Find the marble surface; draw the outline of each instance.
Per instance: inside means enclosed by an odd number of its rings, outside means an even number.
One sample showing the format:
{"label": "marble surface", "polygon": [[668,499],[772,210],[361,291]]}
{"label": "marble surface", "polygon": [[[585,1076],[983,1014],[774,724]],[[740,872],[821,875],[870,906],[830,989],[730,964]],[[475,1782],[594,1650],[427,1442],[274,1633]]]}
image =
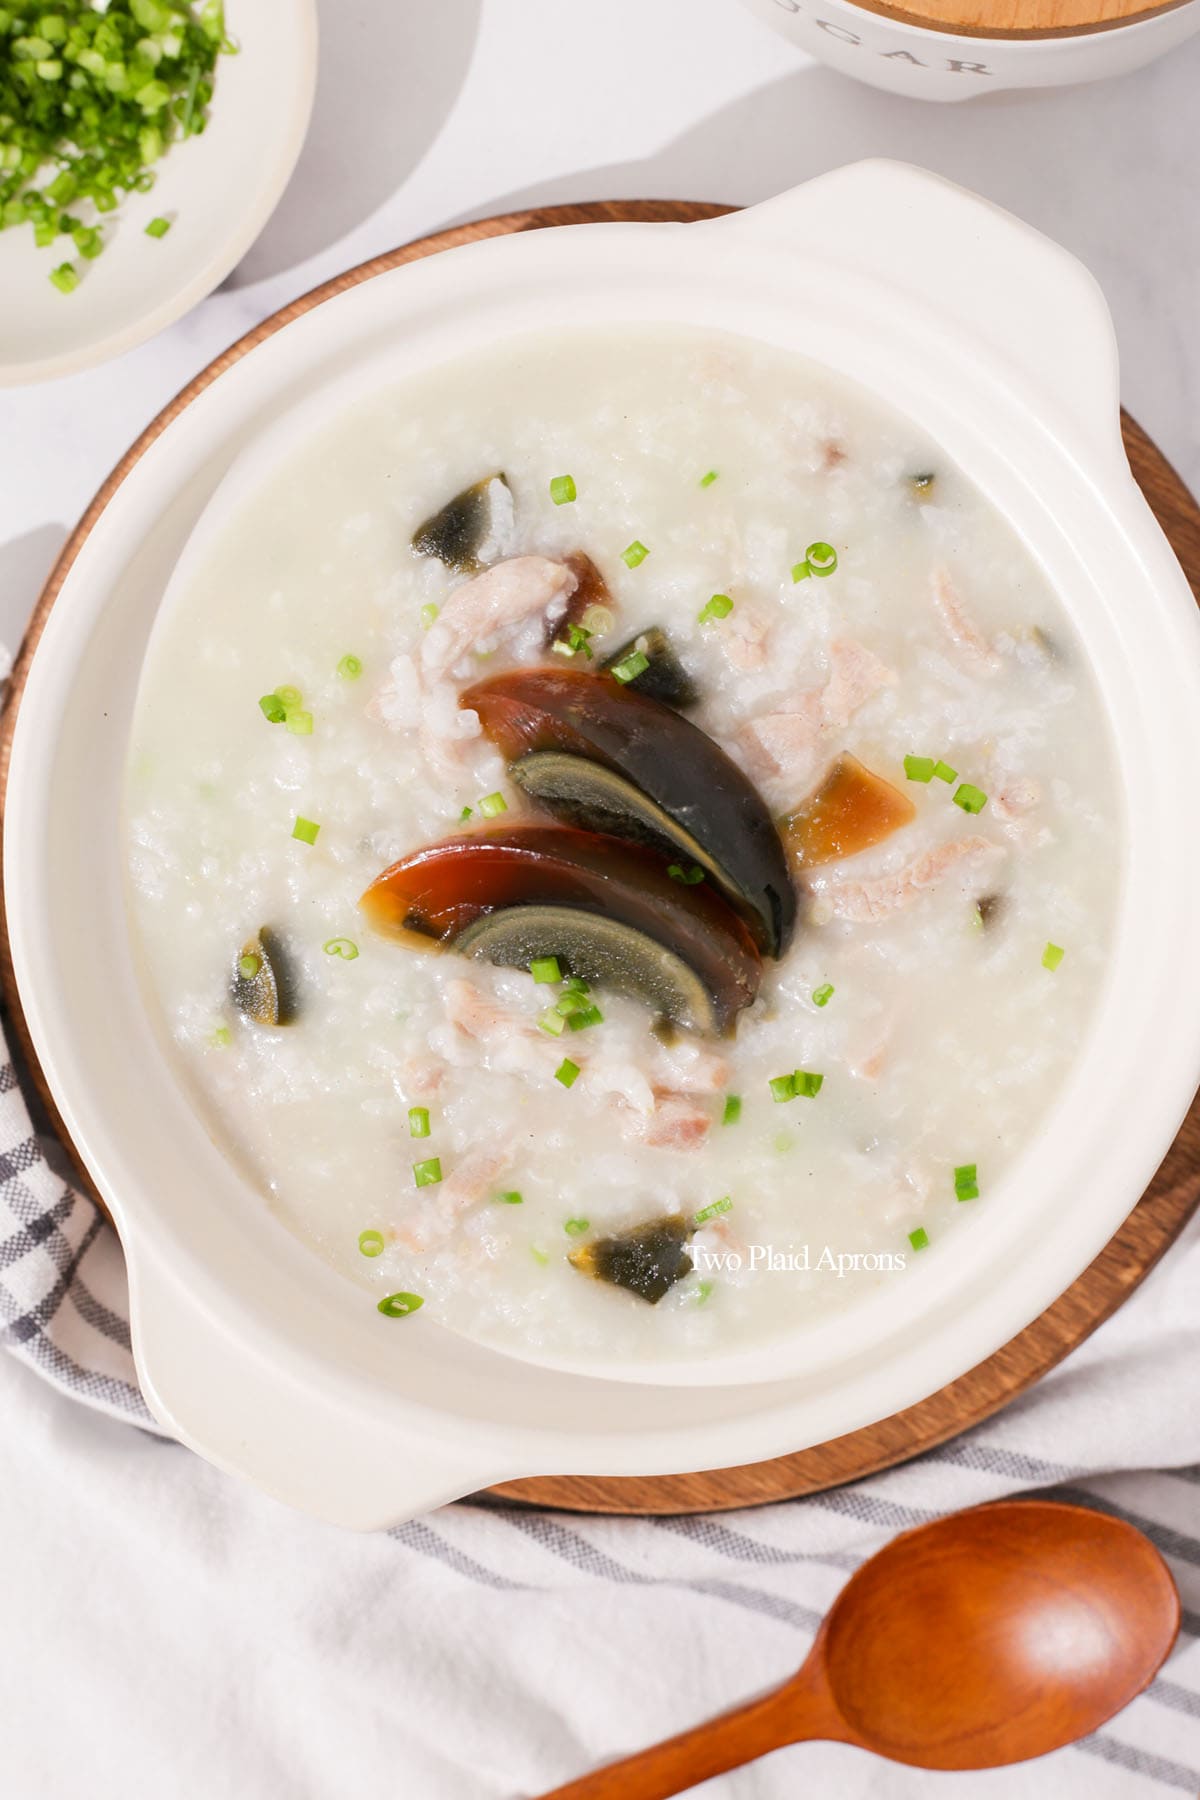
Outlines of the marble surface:
{"label": "marble surface", "polygon": [[359,260],[449,223],[522,204],[606,197],[664,196],[749,203],[850,159],[881,154],[920,163],[978,190],[1061,240],[1096,272],[1112,305],[1122,350],[1124,399],[1193,486],[1200,486],[1200,212],[1194,202],[1199,166],[1200,37],[1164,61],[1116,82],[1052,93],[988,96],[960,106],[938,106],[883,95],[817,66],[731,0],[436,0],[322,0],[323,58],[313,129],[290,189],[253,251],[218,292],[156,340],[98,370],[32,389],[0,391],[0,642],[13,646],[64,535],[119,454],[172,394],[234,337],[297,294]]}

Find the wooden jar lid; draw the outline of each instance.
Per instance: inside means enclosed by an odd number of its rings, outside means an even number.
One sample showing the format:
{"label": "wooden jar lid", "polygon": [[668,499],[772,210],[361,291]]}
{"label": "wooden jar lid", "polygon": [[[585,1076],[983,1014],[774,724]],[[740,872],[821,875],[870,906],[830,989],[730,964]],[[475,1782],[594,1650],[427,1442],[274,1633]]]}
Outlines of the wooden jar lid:
{"label": "wooden jar lid", "polygon": [[915,27],[984,38],[1032,38],[1077,35],[1128,25],[1193,2],[1190,0],[1075,0],[849,0],[852,5]]}

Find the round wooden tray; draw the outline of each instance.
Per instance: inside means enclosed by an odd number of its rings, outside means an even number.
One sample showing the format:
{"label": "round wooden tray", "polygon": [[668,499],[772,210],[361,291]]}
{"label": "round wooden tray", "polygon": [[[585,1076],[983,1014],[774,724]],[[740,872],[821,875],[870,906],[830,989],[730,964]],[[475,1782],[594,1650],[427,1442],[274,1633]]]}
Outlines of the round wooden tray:
{"label": "round wooden tray", "polygon": [[[1151,1186],[1108,1246],[1052,1308],[985,1362],[916,1407],[856,1432],[781,1459],[726,1470],[660,1478],[547,1477],[513,1482],[490,1491],[507,1500],[580,1511],[658,1514],[723,1510],[792,1498],[863,1477],[927,1450],[992,1414],[1037,1380],[1111,1315],[1147,1275],[1200,1203],[1200,1105],[1197,1100]],[[47,616],[78,551],[112,494],[160,432],[206,387],[262,340],[316,305],[380,273],[456,245],[491,236],[563,224],[623,220],[691,221],[716,216],[727,208],[696,203],[637,201],[565,206],[515,213],[439,233],[368,262],[305,295],[255,328],[202,371],[154,420],[105,481],[63,550],[39,600],[14,672],[8,705],[0,721],[0,820],[7,780],[13,728],[28,668]],[[1126,416],[1123,429],[1132,469],[1200,597],[1200,508],[1147,436]],[[0,901],[0,986],[13,1028],[54,1124],[58,1116],[33,1054],[14,981],[6,926]],[[90,1192],[95,1191],[65,1135],[61,1134]]]}

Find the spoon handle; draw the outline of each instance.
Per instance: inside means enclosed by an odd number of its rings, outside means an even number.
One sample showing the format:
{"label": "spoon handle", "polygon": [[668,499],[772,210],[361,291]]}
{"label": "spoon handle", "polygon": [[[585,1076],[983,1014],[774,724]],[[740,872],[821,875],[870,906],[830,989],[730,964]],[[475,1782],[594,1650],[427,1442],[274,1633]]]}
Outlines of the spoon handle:
{"label": "spoon handle", "polygon": [[797,1691],[794,1679],[782,1687],[648,1749],[597,1770],[541,1796],[539,1800],[665,1800],[793,1742],[826,1736],[834,1722],[820,1695]]}

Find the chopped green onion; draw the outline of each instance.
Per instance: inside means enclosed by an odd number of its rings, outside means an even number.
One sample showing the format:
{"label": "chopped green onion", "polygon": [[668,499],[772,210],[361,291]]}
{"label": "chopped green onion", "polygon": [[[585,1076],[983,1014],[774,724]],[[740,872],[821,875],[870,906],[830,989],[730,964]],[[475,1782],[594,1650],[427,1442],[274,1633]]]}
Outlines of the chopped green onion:
{"label": "chopped green onion", "polygon": [[713,620],[726,618],[734,609],[734,602],[730,596],[718,593],[711,596],[708,601],[698,614],[698,623],[704,625]]}
{"label": "chopped green onion", "polygon": [[338,957],[345,960],[355,960],[359,954],[358,948],[354,941],[344,937],[330,939],[322,946],[325,954]]}
{"label": "chopped green onion", "polygon": [[459,822],[465,822],[473,816],[473,811],[472,807],[468,805],[464,805],[459,816]]}
{"label": "chopped green onion", "polygon": [[550,1259],[547,1253],[539,1247],[535,1245],[530,1245],[530,1253],[533,1258],[539,1265],[544,1267],[548,1265]]}
{"label": "chopped green onion", "polygon": [[585,1005],[584,1009],[574,1011],[568,1016],[567,1021],[572,1031],[578,1031],[603,1022],[603,1015],[599,1008],[593,1005]]}
{"label": "chopped green onion", "polygon": [[923,1227],[919,1227],[908,1234],[908,1241],[914,1251],[919,1251],[928,1246],[930,1240],[926,1231]]}
{"label": "chopped green onion", "polygon": [[714,469],[710,469],[700,480],[699,485],[702,489],[711,486],[718,478],[718,471]]}
{"label": "chopped green onion", "polygon": [[1062,961],[1065,954],[1064,948],[1048,941],[1043,952],[1042,959],[1042,966],[1053,973],[1058,968]]}
{"label": "chopped green onion", "polygon": [[970,814],[979,814],[987,803],[987,795],[977,787],[969,783],[961,783],[952,797],[955,804]]}
{"label": "chopped green onion", "polygon": [[698,1282],[695,1292],[695,1304],[702,1305],[706,1303],[712,1294],[714,1285],[712,1281],[707,1279],[703,1279]]}
{"label": "chopped green onion", "polygon": [[514,1190],[504,1192],[496,1196],[498,1202],[508,1205],[518,1205],[523,1204],[523,1196],[519,1191]]}
{"label": "chopped green onion", "polygon": [[361,1254],[372,1259],[381,1254],[385,1248],[385,1240],[383,1234],[375,1229],[368,1229],[361,1232],[358,1239],[358,1247]]}
{"label": "chopped green onion", "polygon": [[555,1072],[555,1079],[568,1089],[573,1085],[581,1072],[579,1066],[567,1057]]}
{"label": "chopped green onion", "polygon": [[810,1071],[798,1070],[793,1074],[794,1092],[799,1097],[814,1097],[820,1092],[824,1079],[823,1074]]}
{"label": "chopped green onion", "polygon": [[580,977],[574,976],[568,976],[563,983],[564,992],[587,995],[590,991],[588,983]]}
{"label": "chopped green onion", "polygon": [[533,958],[529,965],[529,970],[535,983],[544,984],[558,984],[562,979],[562,972],[556,956]]}
{"label": "chopped green onion", "polygon": [[410,1137],[417,1139],[428,1138],[431,1133],[429,1108],[417,1105],[408,1109],[408,1122]]}
{"label": "chopped green onion", "polygon": [[276,696],[288,711],[295,709],[301,705],[303,697],[299,689],[290,685],[282,685],[275,690]]}
{"label": "chopped green onion", "polygon": [[773,1149],[778,1154],[787,1154],[794,1146],[794,1137],[789,1132],[778,1132],[773,1139]]}
{"label": "chopped green onion", "polygon": [[168,233],[171,227],[171,221],[164,217],[158,216],[149,222],[145,228],[145,234],[155,239],[161,239]]}
{"label": "chopped green onion", "polygon": [[815,1005],[823,1008],[834,995],[835,989],[832,984],[824,983],[812,991],[812,999]]}
{"label": "chopped green onion", "polygon": [[425,1303],[421,1296],[407,1292],[399,1292],[388,1296],[378,1302],[377,1310],[388,1317],[404,1317],[418,1310]]}
{"label": "chopped green onion", "polygon": [[724,1196],[697,1212],[694,1217],[695,1224],[700,1225],[712,1217],[729,1212],[733,1209],[733,1202],[730,1196]]}
{"label": "chopped green onion", "polygon": [[286,726],[288,731],[295,735],[311,735],[313,730],[313,718],[311,712],[303,710],[293,709],[286,714]]}
{"label": "chopped green onion", "polygon": [[292,837],[309,845],[315,845],[320,829],[320,825],[297,815],[294,824]]}
{"label": "chopped green onion", "polygon": [[668,866],[668,874],[670,878],[684,885],[692,886],[703,882],[705,878],[705,873],[703,869],[694,864],[687,867],[677,863],[673,863]]}
{"label": "chopped green onion", "polygon": [[262,959],[253,954],[246,954],[239,959],[238,968],[239,975],[246,980],[252,980],[257,976],[262,966]]}
{"label": "chopped green onion", "polygon": [[273,724],[283,722],[287,716],[287,709],[276,692],[262,697],[258,703],[259,707],[267,721]]}
{"label": "chopped green onion", "polygon": [[588,1010],[591,1004],[589,998],[585,995],[572,990],[564,992],[557,1002],[554,1010],[564,1018],[568,1018],[575,1014]]}
{"label": "chopped green onion", "polygon": [[953,784],[957,779],[957,771],[941,759],[934,765],[933,776],[948,784]]}
{"label": "chopped green onion", "polygon": [[363,663],[358,656],[348,653],[341,658],[336,667],[336,672],[339,677],[350,680],[357,680],[363,672]]}
{"label": "chopped green onion", "polygon": [[805,559],[813,575],[820,577],[827,576],[835,572],[838,566],[838,555],[833,546],[823,541],[818,541],[808,546],[805,555]]}
{"label": "chopped green onion", "polygon": [[73,292],[79,286],[79,277],[73,265],[66,261],[50,272],[49,279],[56,289],[65,294]]}
{"label": "chopped green onion", "polygon": [[419,1188],[440,1183],[443,1178],[440,1158],[432,1158],[412,1164],[415,1185]]}
{"label": "chopped green onion", "polygon": [[564,1231],[571,1236],[582,1236],[590,1227],[590,1222],[587,1218],[575,1217],[564,1221]]}
{"label": "chopped green onion", "polygon": [[737,1123],[741,1117],[742,1105],[741,1097],[736,1095],[728,1095],[725,1100],[722,1117],[722,1126],[728,1126]]}
{"label": "chopped green onion", "polygon": [[642,651],[635,651],[611,668],[611,673],[618,682],[626,684],[634,680],[649,667],[649,659]]}
{"label": "chopped green onion", "polygon": [[769,1079],[769,1087],[773,1098],[778,1104],[789,1101],[796,1097],[795,1078],[793,1073],[788,1074]]}
{"label": "chopped green onion", "polygon": [[575,482],[572,476],[564,475],[553,478],[550,482],[550,496],[555,505],[559,505],[574,502],[578,496]]}
{"label": "chopped green onion", "polygon": [[231,1042],[231,1033],[227,1025],[219,1025],[212,1034],[211,1041],[214,1046],[221,1048],[228,1047]]}
{"label": "chopped green onion", "polygon": [[791,576],[793,584],[810,577],[813,572],[810,566],[805,559],[793,565],[791,571]]}
{"label": "chopped green onion", "polygon": [[428,630],[437,619],[439,612],[438,606],[431,602],[423,605],[420,610],[420,622],[423,629]]}
{"label": "chopped green onion", "polygon": [[634,540],[622,553],[622,559],[630,569],[637,567],[649,554],[648,548],[638,540]]}
{"label": "chopped green onion", "polygon": [[926,783],[932,780],[937,765],[934,758],[906,754],[904,758],[904,768],[906,776],[909,780]]}
{"label": "chopped green onion", "polygon": [[559,1036],[565,1031],[567,1022],[566,1015],[561,1012],[558,1007],[552,1007],[543,1012],[539,1018],[538,1023],[539,1027],[550,1035]]}
{"label": "chopped green onion", "polygon": [[980,1193],[977,1177],[977,1165],[971,1164],[959,1166],[954,1169],[954,1184],[956,1199],[961,1202],[978,1198]]}

